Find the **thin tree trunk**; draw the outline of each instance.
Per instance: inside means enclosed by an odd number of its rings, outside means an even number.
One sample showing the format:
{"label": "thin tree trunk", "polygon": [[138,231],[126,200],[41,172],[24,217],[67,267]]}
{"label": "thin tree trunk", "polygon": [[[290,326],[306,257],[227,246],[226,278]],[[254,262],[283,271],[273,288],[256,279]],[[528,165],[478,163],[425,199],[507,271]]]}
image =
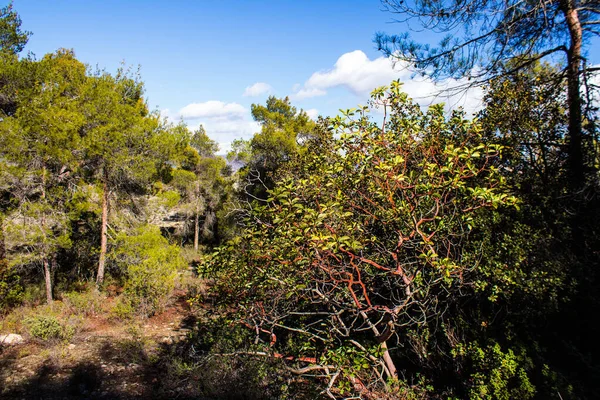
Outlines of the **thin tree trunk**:
{"label": "thin tree trunk", "polygon": [[570,38],[570,45],[568,51],[568,60],[567,71],[569,122],[568,131],[569,135],[567,167],[568,167],[569,189],[571,200],[572,215],[570,219],[571,237],[571,246],[574,254],[584,260],[585,247],[584,226],[586,222],[584,212],[585,208],[583,192],[585,188],[585,165],[583,145],[582,102],[580,88],[580,69],[582,62],[581,58],[583,35],[578,13],[573,0],[562,0],[560,6],[568,26]]}
{"label": "thin tree trunk", "polygon": [[397,372],[397,370],[389,352],[386,341],[381,344],[382,349],[384,349],[383,358],[385,364],[390,374],[390,378],[396,378],[398,377]]}
{"label": "thin tree trunk", "polygon": [[4,259],[5,261],[6,253],[5,237],[4,230],[4,215],[1,211],[0,213],[0,261],[1,263]]}
{"label": "thin tree trunk", "polygon": [[51,260],[50,266],[51,276],[51,281],[56,281],[57,270],[58,268],[57,253],[55,252],[52,257]]}
{"label": "thin tree trunk", "polygon": [[102,210],[101,225],[101,239],[99,260],[97,276],[96,281],[96,286],[98,287],[102,285],[104,278],[105,268],[105,264],[107,249],[107,230],[108,220],[109,194],[106,179],[103,184]]}
{"label": "thin tree trunk", "polygon": [[195,218],[194,223],[194,249],[197,253],[198,250],[199,244],[199,225],[200,203],[199,205],[200,197],[200,184],[198,180],[196,183],[196,194],[195,192],[196,200]]}
{"label": "thin tree trunk", "polygon": [[[52,303],[53,300],[52,295],[52,283],[49,266],[47,254],[47,249],[44,248],[42,261],[45,283],[46,295],[48,304]],[[41,196],[43,201],[45,202],[46,196],[46,170],[45,165],[42,169],[42,191]],[[46,215],[43,209],[41,219],[41,225],[42,231],[45,235]]]}
{"label": "thin tree trunk", "polygon": [[194,250],[198,252],[199,242],[199,213],[198,206],[195,213],[194,230]]}
{"label": "thin tree trunk", "polygon": [[[389,374],[389,378],[393,379],[397,378],[397,370],[394,362],[390,354],[387,346],[387,342],[385,340],[380,343],[383,350],[384,348],[383,359],[386,367]],[[369,326],[377,338],[382,336],[378,329],[370,320],[365,312],[361,310],[360,314],[365,320],[365,321]]]}
{"label": "thin tree trunk", "polygon": [[52,289],[51,274],[49,266],[48,258],[44,256],[43,261],[43,265],[45,282],[46,294],[48,304],[52,303],[53,299],[52,294]]}
{"label": "thin tree trunk", "polygon": [[582,102],[580,90],[580,74],[582,43],[582,29],[577,11],[574,4],[573,0],[563,0],[561,3],[561,9],[565,17],[568,27],[571,41],[568,53],[567,80],[568,85],[569,131],[569,153],[568,157],[569,171],[572,188],[574,192],[580,191],[583,187],[585,183],[585,169],[583,153]]}

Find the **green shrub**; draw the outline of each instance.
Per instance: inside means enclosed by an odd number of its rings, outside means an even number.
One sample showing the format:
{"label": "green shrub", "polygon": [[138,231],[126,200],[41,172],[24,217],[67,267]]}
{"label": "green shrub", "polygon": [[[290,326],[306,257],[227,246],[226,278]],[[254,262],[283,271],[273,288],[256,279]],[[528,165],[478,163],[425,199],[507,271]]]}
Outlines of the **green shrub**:
{"label": "green shrub", "polygon": [[24,322],[26,315],[26,308],[21,306],[22,307],[17,307],[11,310],[0,318],[0,333],[22,333],[24,330]]}
{"label": "green shrub", "polygon": [[504,351],[498,343],[491,341],[486,345],[482,346],[475,342],[457,345],[453,351],[454,356],[463,361],[465,370],[469,377],[467,385],[469,386],[469,398],[475,400],[488,400],[497,399],[502,400],[517,399],[529,399],[533,397],[536,391],[529,378],[527,372],[531,367],[531,360],[524,355],[522,351],[516,353],[511,349]]}
{"label": "green shrub", "polygon": [[25,286],[23,293],[23,303],[30,306],[35,306],[46,303],[46,298],[45,287],[41,284],[30,284]]}
{"label": "green shrub", "polygon": [[117,240],[117,249],[114,256],[117,264],[126,274],[124,297],[139,314],[146,315],[151,315],[161,310],[165,305],[174,286],[178,269],[183,269],[186,265],[178,247],[170,244],[161,234],[158,227],[150,226],[145,226],[136,230],[133,235],[120,234]]}
{"label": "green shrub", "polygon": [[95,290],[89,290],[82,292],[70,292],[62,295],[62,299],[64,304],[68,309],[71,314],[88,316],[97,314],[103,311],[103,304],[106,299]]}
{"label": "green shrub", "polygon": [[[347,397],[355,391],[354,379],[359,379],[371,390],[386,393],[392,389],[388,383],[400,377],[411,385],[423,373],[439,393],[462,389],[465,381],[436,378],[457,371],[444,354],[445,343],[436,338],[442,324],[456,326],[460,312],[451,313],[466,303],[481,263],[481,248],[469,248],[471,231],[486,228],[481,219],[494,210],[513,211],[518,203],[497,166],[503,147],[484,138],[479,124],[458,111],[446,118],[443,105],[433,105],[425,112],[401,90],[401,83],[396,81],[388,88],[375,89],[370,105],[343,112],[343,116],[323,121],[322,132],[328,132],[295,163],[289,164],[264,202],[256,203],[244,218],[240,234],[216,250],[201,266],[206,276],[214,277],[211,295],[224,312],[230,312],[234,320],[257,331],[255,343],[266,343],[266,332],[273,336],[269,351],[301,357],[312,353],[318,364],[335,367],[341,373],[332,376],[326,391],[333,386]],[[498,379],[489,384],[500,385],[522,370],[482,365],[482,371],[494,371]],[[389,111],[385,124],[379,127],[367,113],[377,108]],[[435,357],[441,359],[433,373],[426,369]],[[513,393],[512,389],[499,387],[494,393]],[[499,354],[493,361],[512,360]],[[411,330],[424,333],[412,338]]]}
{"label": "green shrub", "polygon": [[127,320],[131,318],[135,315],[136,311],[132,305],[130,300],[126,296],[121,296],[118,300],[114,306],[111,311],[111,316],[121,320]]}
{"label": "green shrub", "polygon": [[71,339],[75,333],[75,326],[69,323],[65,323],[55,316],[49,315],[35,315],[25,319],[25,324],[31,336],[44,340],[58,339],[67,341]]}
{"label": "green shrub", "polygon": [[18,305],[23,301],[23,292],[24,290],[20,283],[20,277],[16,274],[14,270],[8,268],[7,262],[3,260],[0,260],[0,314],[9,310],[9,309]]}

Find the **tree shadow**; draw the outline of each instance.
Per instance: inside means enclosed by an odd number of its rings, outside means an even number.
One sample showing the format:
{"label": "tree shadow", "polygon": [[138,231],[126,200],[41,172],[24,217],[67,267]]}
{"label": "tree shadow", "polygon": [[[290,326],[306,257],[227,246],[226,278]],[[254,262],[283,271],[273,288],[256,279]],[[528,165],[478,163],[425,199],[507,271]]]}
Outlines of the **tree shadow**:
{"label": "tree shadow", "polygon": [[[197,399],[228,399],[239,400],[279,398],[279,387],[268,384],[267,380],[273,378],[273,372],[264,360],[248,357],[220,357],[198,349],[203,347],[196,328],[193,333],[183,340],[169,344],[164,343],[149,354],[142,346],[137,346],[131,341],[125,345],[116,341],[107,341],[100,343],[95,354],[75,363],[59,365],[49,359],[39,366],[30,378],[0,389],[0,399],[38,399],[49,400],[68,399],[174,399],[188,400]],[[10,369],[14,368],[15,358],[0,356],[0,367]],[[184,325],[189,328],[198,323],[191,318]],[[283,379],[277,384],[284,384]]]}
{"label": "tree shadow", "polygon": [[4,399],[44,399],[46,400],[63,399],[116,398],[114,399],[126,398],[120,393],[109,390],[100,393],[102,381],[104,377],[100,367],[88,361],[78,363],[72,367],[68,373],[52,363],[47,361],[37,368],[33,376],[17,385],[12,387],[7,391],[2,392],[0,397]]}

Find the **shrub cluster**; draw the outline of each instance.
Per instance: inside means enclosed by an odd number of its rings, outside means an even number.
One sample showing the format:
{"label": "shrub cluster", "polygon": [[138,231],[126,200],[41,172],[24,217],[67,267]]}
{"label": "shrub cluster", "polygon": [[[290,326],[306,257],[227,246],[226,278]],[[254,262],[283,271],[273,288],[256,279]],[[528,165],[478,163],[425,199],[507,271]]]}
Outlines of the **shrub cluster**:
{"label": "shrub cluster", "polygon": [[185,268],[186,264],[180,252],[180,248],[174,245],[169,244],[168,240],[162,236],[158,227],[148,225],[137,229],[133,234],[125,234],[119,235],[114,256],[115,262],[125,273],[124,292],[115,312],[117,316],[124,317],[131,314],[146,315],[151,315],[163,309],[175,284],[177,271]]}

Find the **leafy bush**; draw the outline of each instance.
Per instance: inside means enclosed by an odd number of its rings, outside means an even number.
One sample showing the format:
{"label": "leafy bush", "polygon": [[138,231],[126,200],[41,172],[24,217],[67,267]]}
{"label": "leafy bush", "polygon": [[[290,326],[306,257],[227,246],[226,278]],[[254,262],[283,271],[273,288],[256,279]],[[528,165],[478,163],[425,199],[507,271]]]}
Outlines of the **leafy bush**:
{"label": "leafy bush", "polygon": [[46,302],[46,295],[44,286],[40,284],[29,284],[25,286],[23,294],[23,303],[30,306],[36,306],[42,304]]}
{"label": "leafy bush", "polygon": [[117,301],[113,307],[110,312],[111,316],[117,319],[123,320],[127,320],[134,317],[137,310],[133,306],[129,297],[125,296],[121,296]]}
{"label": "leafy bush", "polygon": [[459,344],[453,351],[454,356],[461,359],[469,373],[470,377],[467,384],[469,387],[468,391],[470,399],[477,400],[500,399],[498,400],[522,399],[531,398],[535,393],[535,389],[532,385],[526,372],[531,366],[531,361],[522,355],[516,354],[513,350],[503,351],[499,343],[491,343],[483,347],[473,342],[468,344]]}
{"label": "leafy bush", "polygon": [[54,315],[35,315],[25,319],[25,324],[31,336],[44,340],[58,339],[59,340],[70,340],[75,333],[75,325],[62,321]]}
{"label": "leafy bush", "polygon": [[165,372],[165,382],[167,387],[177,385],[188,380],[194,383],[186,387],[186,395],[191,398],[256,399],[311,399],[320,398],[317,387],[305,381],[306,387],[300,387],[290,380],[291,374],[284,366],[280,359],[251,355],[258,347],[252,343],[252,333],[238,325],[232,325],[228,319],[213,314],[208,318],[201,317],[201,321],[198,325],[199,330],[189,339],[167,349],[162,355],[160,362]]}
{"label": "leafy bush", "polygon": [[126,274],[124,295],[125,299],[123,307],[127,301],[133,309],[137,310],[140,315],[151,315],[159,311],[164,307],[173,288],[178,269],[183,269],[186,265],[177,246],[172,245],[162,236],[158,227],[148,225],[137,229],[132,235],[120,234],[117,239],[117,248],[114,256],[117,263]]}
{"label": "leafy bush", "polygon": [[13,309],[9,312],[0,318],[0,332],[5,333],[23,333],[25,330],[24,326],[24,322],[28,314],[26,307],[21,306]]}
{"label": "leafy bush", "polygon": [[[379,126],[369,118],[370,107],[346,111],[343,116],[328,121],[323,130],[333,134],[313,147],[308,147],[299,164],[292,166],[269,194],[267,201],[253,206],[244,222],[244,231],[217,251],[203,266],[216,277],[215,298],[243,325],[253,329],[255,343],[263,343],[266,351],[277,351],[289,360],[310,360],[311,370],[327,375],[327,394],[331,397],[355,394],[358,381],[369,387],[372,397],[386,397],[395,390],[393,383],[403,374],[409,382],[418,380],[429,369],[428,382],[446,368],[450,375],[458,370],[443,356],[449,345],[440,328],[444,324],[455,327],[460,320],[448,310],[461,309],[464,300],[479,277],[481,250],[470,248],[472,231],[482,229],[481,218],[494,210],[513,210],[518,201],[511,193],[499,168],[502,146],[484,140],[480,124],[457,111],[447,118],[441,105],[434,105],[425,113],[403,93],[399,81],[373,92],[372,105],[386,113],[385,125]],[[461,375],[452,380],[440,382],[439,392],[467,391]],[[500,370],[498,380],[511,379],[511,371]],[[410,367],[417,359],[420,372]]]}
{"label": "leafy bush", "polygon": [[69,292],[62,295],[63,305],[68,308],[70,313],[80,315],[88,316],[97,314],[103,311],[104,309],[103,305],[105,300],[101,294],[94,290],[90,289],[82,292]]}
{"label": "leafy bush", "polygon": [[8,268],[8,263],[4,260],[0,260],[0,314],[5,312],[21,303],[23,300],[23,289],[20,278],[15,272],[15,271]]}

